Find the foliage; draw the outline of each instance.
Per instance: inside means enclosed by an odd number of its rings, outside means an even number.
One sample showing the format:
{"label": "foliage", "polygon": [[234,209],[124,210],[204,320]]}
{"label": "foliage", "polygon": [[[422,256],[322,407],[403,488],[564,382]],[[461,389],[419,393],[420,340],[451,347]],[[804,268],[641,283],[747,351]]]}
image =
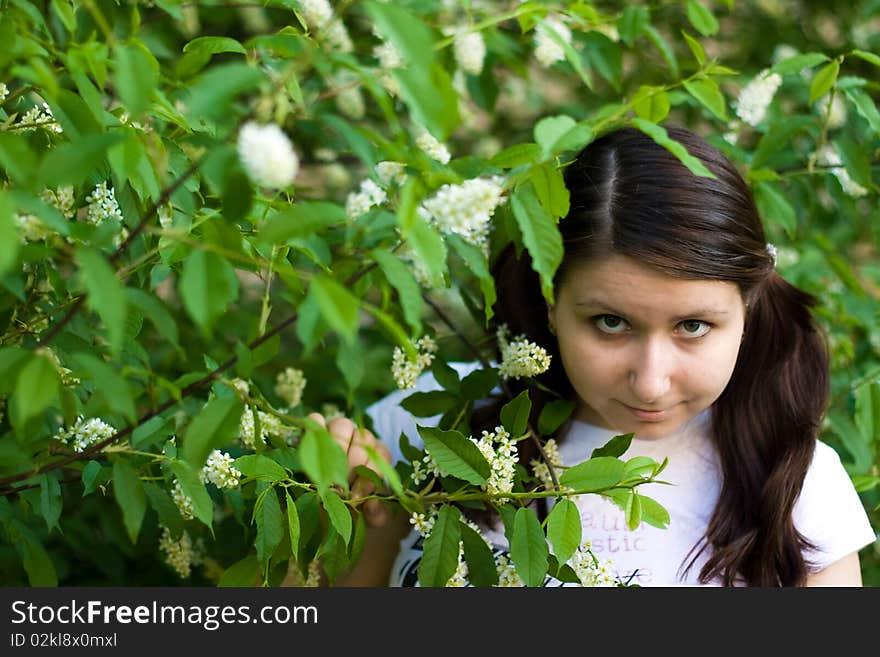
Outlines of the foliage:
{"label": "foliage", "polygon": [[[455,573],[460,545],[474,582],[497,583],[488,555],[458,511],[489,502],[501,507],[517,573],[529,585],[562,571],[580,542],[579,517],[560,502],[543,527],[526,500],[565,494],[551,486],[527,492],[533,476],[517,470],[510,492],[489,492],[490,463],[461,430],[479,397],[503,382],[494,368],[460,381],[444,363],[493,355],[494,336],[487,333],[495,291],[487,270],[500,247],[512,240],[531,253],[547,293],[562,250],[555,224],[569,209],[560,171],[576,150],[612,127],[631,123],[670,149],[699,175],[701,166],[665,136],[665,121],[691,126],[730,156],[748,177],[785,277],[821,298],[820,316],[833,348],[833,399],[821,437],[839,451],[876,526],[880,528],[880,281],[878,195],[880,2],[714,2],[338,2],[328,17],[316,1],[221,2],[53,0],[0,0],[0,402],[0,582],[35,585],[234,585],[314,580],[318,564],[331,582],[357,561],[364,537],[363,498],[350,496],[344,454],[325,430],[305,418],[310,411],[339,412],[366,422],[365,407],[394,388],[391,360],[419,371],[431,363],[444,391],[407,401],[416,416],[444,415],[439,427],[422,428],[426,444],[444,470],[438,489],[414,481],[412,466],[426,454],[409,449],[410,462],[382,470],[390,490],[377,496],[414,514],[439,509],[420,575],[424,584],[445,584]],[[627,510],[629,523],[663,523],[663,512],[636,492],[663,464],[623,464],[621,442],[562,474],[561,485],[610,496]],[[565,414],[532,428],[521,421],[528,396],[510,401],[504,424],[513,441],[543,439]],[[476,179],[486,183],[466,203],[465,227],[442,215],[457,186]],[[862,555],[865,582],[880,585],[880,554],[868,549]],[[766,69],[779,76],[763,87],[765,107],[742,92]],[[220,460],[209,475],[205,463],[217,450],[232,456],[240,480]],[[435,338],[440,352],[421,351],[415,341],[425,334]],[[251,124],[279,125],[284,135],[244,131]]]}

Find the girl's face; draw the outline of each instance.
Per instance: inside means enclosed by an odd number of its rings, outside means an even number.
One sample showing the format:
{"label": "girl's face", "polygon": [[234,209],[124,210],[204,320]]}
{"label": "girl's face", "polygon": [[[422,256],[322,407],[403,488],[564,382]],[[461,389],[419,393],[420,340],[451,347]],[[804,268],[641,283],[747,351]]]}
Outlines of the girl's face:
{"label": "girl's face", "polygon": [[580,400],[574,418],[623,433],[634,433],[639,438],[657,438],[667,435],[711,405],[721,394],[733,373],[744,328],[745,306],[738,287],[730,282],[678,279],[619,255],[612,255],[571,269],[556,290],[556,303],[549,311],[549,320],[556,333],[563,366]]}

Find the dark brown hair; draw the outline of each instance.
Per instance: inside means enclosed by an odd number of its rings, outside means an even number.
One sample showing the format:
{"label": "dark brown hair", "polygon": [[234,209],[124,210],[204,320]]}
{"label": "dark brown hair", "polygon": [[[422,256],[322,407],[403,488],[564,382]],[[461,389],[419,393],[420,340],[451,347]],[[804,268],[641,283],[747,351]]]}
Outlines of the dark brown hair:
{"label": "dark brown hair", "polygon": [[[811,545],[794,528],[792,512],[813,454],[820,421],[826,409],[829,391],[828,357],[824,336],[810,315],[816,299],[786,282],[776,273],[753,197],[734,165],[718,150],[687,129],[672,127],[667,131],[717,177],[694,176],[674,155],[637,129],[623,128],[607,134],[588,145],[564,171],[571,200],[569,213],[560,223],[565,255],[555,277],[556,287],[574,265],[612,253],[628,256],[677,278],[728,281],[738,286],[747,305],[744,337],[731,379],[712,409],[711,436],[720,457],[723,480],[719,498],[702,541],[692,549],[686,571],[701,553],[708,550],[708,559],[698,576],[703,583],[717,579],[725,585],[791,586],[803,584],[809,569],[803,551]],[[569,399],[574,395],[547,324],[547,307],[527,253],[510,245],[501,253],[493,268],[497,288],[496,321],[548,348],[552,356],[551,368],[536,380],[549,390]],[[533,421],[554,394],[533,387]],[[501,402],[474,414],[472,426],[487,425]],[[534,458],[534,451],[520,449],[522,461]],[[515,393],[526,384],[511,382]]]}

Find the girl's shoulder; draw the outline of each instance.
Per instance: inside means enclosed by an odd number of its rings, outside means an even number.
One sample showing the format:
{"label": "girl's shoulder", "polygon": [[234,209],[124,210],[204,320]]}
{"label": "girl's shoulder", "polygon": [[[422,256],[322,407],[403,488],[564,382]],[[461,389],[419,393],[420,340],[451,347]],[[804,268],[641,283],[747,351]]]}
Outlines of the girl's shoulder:
{"label": "girl's shoulder", "polygon": [[812,460],[805,477],[799,498],[793,510],[793,520],[798,531],[817,548],[806,555],[817,571],[841,558],[872,543],[876,538],[865,509],[837,451],[827,444],[817,439]]}

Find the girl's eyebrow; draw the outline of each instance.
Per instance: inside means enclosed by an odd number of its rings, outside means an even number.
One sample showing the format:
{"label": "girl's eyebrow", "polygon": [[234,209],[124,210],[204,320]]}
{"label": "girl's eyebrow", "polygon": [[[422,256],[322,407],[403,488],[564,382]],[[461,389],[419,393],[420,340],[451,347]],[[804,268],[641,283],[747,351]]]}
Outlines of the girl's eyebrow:
{"label": "girl's eyebrow", "polygon": [[[675,322],[701,317],[708,317],[728,315],[729,311],[724,309],[708,307],[699,307],[686,314],[675,316],[671,318]],[[612,314],[626,318],[629,314],[616,309],[600,300],[591,298],[588,298],[575,303],[576,306],[587,306],[593,308],[597,308]]]}

